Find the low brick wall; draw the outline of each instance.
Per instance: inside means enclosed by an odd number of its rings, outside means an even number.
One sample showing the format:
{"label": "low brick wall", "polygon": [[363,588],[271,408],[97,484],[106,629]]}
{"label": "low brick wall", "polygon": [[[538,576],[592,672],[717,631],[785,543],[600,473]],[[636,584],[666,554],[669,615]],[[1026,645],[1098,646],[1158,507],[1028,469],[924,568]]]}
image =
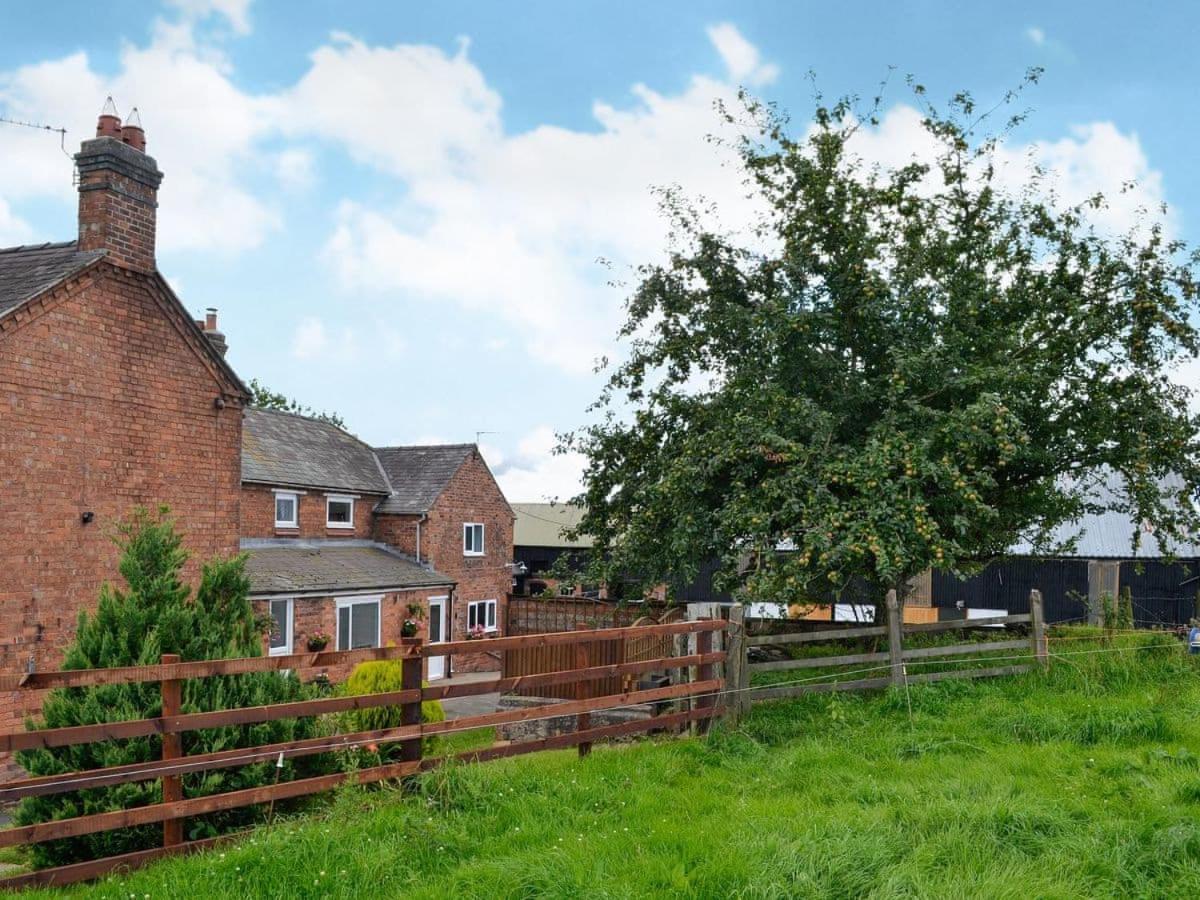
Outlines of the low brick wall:
{"label": "low brick wall", "polygon": [[[563,734],[571,733],[576,730],[577,718],[574,714],[559,717],[516,723],[497,727],[497,740],[516,742],[532,741]],[[602,710],[590,713],[592,728],[648,719],[654,714],[653,704],[645,704],[621,709]],[[498,711],[521,709],[568,702],[560,699],[504,695],[499,700]],[[615,740],[632,740],[641,735],[633,735]]]}

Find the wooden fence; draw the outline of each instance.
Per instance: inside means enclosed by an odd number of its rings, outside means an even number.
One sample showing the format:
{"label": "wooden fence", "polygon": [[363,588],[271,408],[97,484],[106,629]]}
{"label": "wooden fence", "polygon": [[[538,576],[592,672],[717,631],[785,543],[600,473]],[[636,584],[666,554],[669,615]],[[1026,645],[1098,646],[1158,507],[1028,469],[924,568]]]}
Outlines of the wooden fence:
{"label": "wooden fence", "polygon": [[[664,624],[644,615],[626,627],[637,636],[618,641],[598,642],[590,647],[590,660],[593,665],[620,666],[627,663],[642,663],[672,656],[676,639],[674,635],[660,633],[650,626]],[[502,679],[521,679],[527,676],[562,670],[577,664],[575,660],[576,648],[568,645],[547,645],[520,648],[504,653],[502,661]],[[550,685],[538,684],[526,679],[509,692],[517,695],[564,699],[572,699],[575,695],[575,684]],[[651,674],[651,670],[640,668],[617,674],[598,683],[595,689],[600,693],[617,693],[631,690],[639,675]],[[588,630],[585,626],[577,626],[575,630],[584,632]]]}
{"label": "wooden fence", "polygon": [[656,603],[620,604],[615,602],[574,597],[532,598],[510,596],[507,603],[505,634],[516,635],[576,630],[580,628],[604,628],[627,627],[649,614],[658,617],[678,607],[668,607]]}
{"label": "wooden fence", "polygon": [[[973,619],[962,619],[922,623],[905,623],[894,592],[889,592],[886,605],[887,624],[771,635],[746,635],[742,608],[734,607],[731,613],[727,708],[734,716],[754,702],[820,692],[866,690],[960,678],[979,678],[1019,674],[1049,663],[1041,593],[1035,589],[1030,595],[1030,613]],[[886,639],[886,649],[824,656],[749,662],[751,648],[819,642],[860,641],[865,638]],[[988,641],[921,647],[904,647],[904,635],[978,628],[1005,628],[1012,625],[1029,625],[1029,636]],[[857,668],[841,677],[798,679],[793,683],[751,688],[751,677],[758,672],[824,669],[850,666]],[[972,663],[972,659],[954,659],[989,653],[1023,661],[1012,664],[908,672],[910,661],[918,668],[934,658],[948,663]]]}
{"label": "wooden fence", "polygon": [[[399,647],[193,662],[165,655],[159,665],[0,676],[0,690],[49,689],[123,683],[160,682],[163,701],[162,715],[148,719],[0,734],[0,751],[58,747],[157,734],[162,736],[162,760],[12,781],[0,786],[0,801],[160,779],[163,799],[160,803],[0,830],[0,847],[42,842],[135,826],[163,823],[162,847],[1,878],[0,889],[67,884],[142,865],[163,856],[206,849],[232,836],[187,842],[182,839],[185,818],[329,791],[346,782],[363,784],[401,778],[438,765],[446,757],[422,758],[422,739],[431,735],[575,715],[577,730],[534,741],[498,744],[454,755],[458,759],[478,761],[576,745],[584,755],[595,740],[652,730],[679,728],[694,722],[702,731],[716,711],[723,684],[717,668],[727,655],[714,649],[714,634],[727,628],[722,620],[706,620],[646,626],[497,638],[488,642],[489,651],[504,653],[536,649],[564,648],[560,669],[479,682],[422,686],[423,658],[479,652],[475,640],[428,644],[406,639]],[[373,695],[331,697],[257,707],[184,714],[178,708],[182,680],[285,669],[299,670],[351,664],[374,659],[398,659],[402,667],[401,690]],[[246,724],[382,706],[402,707],[400,727],[187,756],[181,754],[180,734],[197,729]],[[367,745],[400,744],[399,762],[217,794],[183,798],[181,775],[324,753]],[[569,701],[430,723],[421,722],[421,702],[492,692],[565,686],[573,690]],[[672,639],[678,635],[695,635],[695,651],[687,655],[609,662],[600,647],[653,637]],[[644,690],[602,692],[617,679],[645,672],[696,668],[697,680]],[[589,713],[647,703],[660,710],[671,700],[684,706],[646,719],[599,727],[590,726]]]}

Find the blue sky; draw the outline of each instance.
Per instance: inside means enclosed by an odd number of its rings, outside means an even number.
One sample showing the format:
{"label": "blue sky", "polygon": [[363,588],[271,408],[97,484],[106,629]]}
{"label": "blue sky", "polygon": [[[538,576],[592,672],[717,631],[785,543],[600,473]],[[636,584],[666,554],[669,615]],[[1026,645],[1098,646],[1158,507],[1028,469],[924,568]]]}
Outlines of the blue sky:
{"label": "blue sky", "polygon": [[[810,107],[810,70],[825,94],[870,93],[894,66],[883,129],[865,139],[861,152],[885,162],[903,160],[922,145],[901,76],[912,72],[937,100],[965,87],[984,100],[996,99],[1032,65],[1046,67],[1044,82],[1027,97],[1034,114],[1012,140],[1013,160],[1034,146],[1070,197],[1137,179],[1141,193],[1107,213],[1114,228],[1129,222],[1135,203],[1169,202],[1175,232],[1196,239],[1200,189],[1192,176],[1200,12],[1186,4],[1045,3],[1033,4],[714,2],[335,3],[181,0],[156,7],[131,0],[8,5],[0,48],[0,114],[67,127],[69,150],[90,134],[105,95],[112,93],[122,114],[136,104],[165,179],[160,194],[160,266],[191,310],[218,307],[235,369],[315,406],[340,411],[353,431],[376,444],[480,439],[511,500],[570,494],[580,463],[548,454],[554,432],[579,426],[600,384],[590,365],[598,354],[615,354],[623,291],[607,282],[663,251],[663,230],[649,188],[672,183],[715,200],[733,222],[747,212],[735,175],[703,137],[719,128],[711,103],[744,85],[804,118]],[[76,224],[70,164],[51,135],[0,125],[0,246],[71,238]]]}

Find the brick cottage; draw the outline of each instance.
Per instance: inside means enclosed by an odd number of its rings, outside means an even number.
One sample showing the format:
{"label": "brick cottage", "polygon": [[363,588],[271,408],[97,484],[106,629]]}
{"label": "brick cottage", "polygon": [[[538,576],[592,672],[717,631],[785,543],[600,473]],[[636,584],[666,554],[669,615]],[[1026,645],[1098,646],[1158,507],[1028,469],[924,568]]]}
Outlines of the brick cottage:
{"label": "brick cottage", "polygon": [[[373,449],[333,424],[285,412],[249,409],[245,416],[243,439],[242,549],[248,552],[253,598],[273,620],[270,652],[285,653],[305,649],[316,634],[326,636],[337,650],[398,642],[404,619],[416,618],[419,634],[431,642],[498,635],[511,582],[513,513],[475,445]],[[455,658],[459,671],[497,669],[500,662],[480,644],[481,652]],[[426,676],[436,679],[448,674],[443,659],[432,659]]]}
{"label": "brick cottage", "polygon": [[[499,633],[511,582],[513,514],[475,445],[374,450],[340,429],[302,417],[245,408],[250,394],[226,361],[214,310],[201,323],[193,319],[155,267],[157,193],[163,178],[138,123],[121,123],[110,103],[99,118],[96,138],[84,141],[77,156],[79,215],[77,240],[0,250],[0,511],[6,530],[0,545],[0,673],[56,668],[81,610],[93,607],[102,582],[119,580],[112,527],[137,505],[168,504],[177,518],[190,556],[186,577],[194,583],[201,560],[247,550],[256,604],[277,621],[268,649],[301,648],[319,631],[338,647],[398,641],[402,621],[415,613],[430,639],[462,638],[475,624],[484,636]],[[14,727],[26,711],[14,695],[0,698],[0,728]],[[462,668],[496,668],[482,641],[480,654],[462,659]]]}

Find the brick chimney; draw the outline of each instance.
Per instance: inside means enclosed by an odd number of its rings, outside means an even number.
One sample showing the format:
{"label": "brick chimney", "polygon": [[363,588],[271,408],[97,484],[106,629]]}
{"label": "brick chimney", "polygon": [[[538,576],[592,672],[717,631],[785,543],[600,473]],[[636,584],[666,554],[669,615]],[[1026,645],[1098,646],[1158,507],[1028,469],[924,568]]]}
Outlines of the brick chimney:
{"label": "brick chimney", "polygon": [[157,193],[162,177],[154,159],[145,154],[145,135],[135,108],[123,127],[110,96],[99,117],[96,138],[83,142],[75,159],[79,177],[79,250],[107,250],[110,262],[149,274],[155,270],[155,240]]}
{"label": "brick chimney", "polygon": [[225,335],[218,329],[217,320],[217,308],[207,308],[205,320],[196,320],[196,324],[203,332],[206,338],[223,358],[226,354],[228,347]]}

